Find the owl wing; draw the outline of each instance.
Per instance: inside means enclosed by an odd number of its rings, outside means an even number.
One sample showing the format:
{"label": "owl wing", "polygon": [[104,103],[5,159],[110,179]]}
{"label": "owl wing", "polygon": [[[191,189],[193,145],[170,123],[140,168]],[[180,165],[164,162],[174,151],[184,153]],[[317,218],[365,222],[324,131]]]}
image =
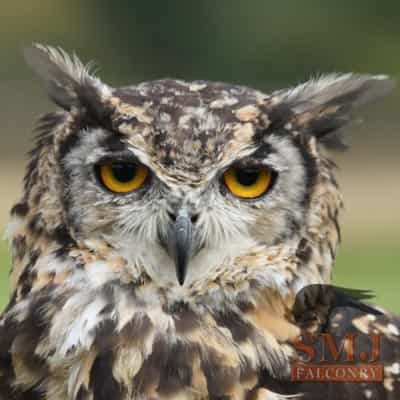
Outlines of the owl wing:
{"label": "owl wing", "polygon": [[297,390],[305,394],[304,399],[318,399],[322,398],[326,400],[365,399],[383,400],[400,399],[400,318],[385,312],[380,315],[368,313],[354,307],[340,307],[335,309],[330,316],[326,332],[335,337],[343,338],[347,334],[357,334],[355,351],[359,354],[362,352],[371,353],[371,334],[381,335],[380,344],[380,352],[378,360],[372,364],[377,365],[382,365],[384,369],[383,382],[352,382],[306,383],[298,385]]}
{"label": "owl wing", "polygon": [[6,331],[6,327],[3,318],[0,321],[0,400],[4,400],[9,399],[11,400],[18,399],[18,397],[14,396],[12,389],[12,383],[14,379],[14,371],[13,371],[10,351],[10,346],[12,342],[12,338],[10,334]]}
{"label": "owl wing", "polygon": [[43,398],[43,393],[41,393],[40,385],[48,373],[46,363],[44,359],[35,354],[34,350],[39,340],[43,337],[43,333],[46,326],[41,309],[44,303],[32,302],[26,310],[26,319],[16,319],[11,302],[7,310],[0,317],[0,400],[39,400]]}
{"label": "owl wing", "polygon": [[[381,381],[355,382],[346,381],[340,382],[300,382],[275,380],[265,374],[260,379],[261,385],[284,395],[293,394],[301,394],[300,398],[307,400],[333,400],[358,399],[391,400],[400,398],[400,317],[364,303],[361,299],[371,299],[371,292],[332,287],[328,288],[332,295],[328,315],[320,317],[319,333],[329,334],[334,340],[340,350],[340,343],[346,335],[356,335],[354,349],[356,356],[356,361],[351,365],[366,364],[383,367],[383,376]],[[370,362],[372,355],[372,335],[379,336],[379,352],[376,356],[376,360]],[[361,362],[359,356],[363,351],[369,356],[367,361]],[[314,311],[327,310],[320,303],[314,306]],[[320,360],[319,356],[321,348],[316,346],[317,355],[314,360]],[[344,365],[339,362],[332,362],[328,357],[328,364]],[[306,323],[302,327],[307,330],[310,325]],[[323,365],[324,363],[316,361],[313,365]]]}

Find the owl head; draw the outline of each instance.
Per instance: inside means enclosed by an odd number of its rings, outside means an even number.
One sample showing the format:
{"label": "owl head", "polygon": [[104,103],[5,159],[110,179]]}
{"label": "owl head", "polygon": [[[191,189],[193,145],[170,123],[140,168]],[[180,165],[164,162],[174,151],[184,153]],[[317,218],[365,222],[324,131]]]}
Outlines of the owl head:
{"label": "owl head", "polygon": [[350,120],[353,109],[388,92],[393,83],[384,76],[352,75],[327,75],[293,88],[265,94],[253,89],[227,83],[165,79],[115,89],[97,78],[75,57],[59,49],[35,45],[25,50],[26,59],[45,82],[50,98],[62,109],[41,119],[39,137],[28,168],[23,199],[13,210],[14,215],[25,218],[30,230],[54,245],[60,253],[75,248],[88,250],[90,254],[113,254],[113,260],[123,259],[125,279],[149,279],[160,286],[176,287],[193,285],[202,280],[235,274],[235,265],[240,265],[242,271],[254,264],[266,266],[269,257],[283,251],[287,259],[295,256],[307,263],[310,257],[317,257],[318,281],[328,276],[339,235],[337,219],[342,200],[333,174],[335,166],[325,157],[325,149],[343,148],[342,129]]}

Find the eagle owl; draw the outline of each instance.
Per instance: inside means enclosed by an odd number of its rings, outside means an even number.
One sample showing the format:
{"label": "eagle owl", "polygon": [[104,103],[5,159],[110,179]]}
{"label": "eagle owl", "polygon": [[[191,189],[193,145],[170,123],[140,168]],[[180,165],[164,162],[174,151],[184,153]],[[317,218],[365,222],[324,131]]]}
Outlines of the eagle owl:
{"label": "eagle owl", "polygon": [[[293,312],[297,293],[309,285],[328,284],[340,237],[339,216],[343,201],[334,175],[335,167],[325,150],[344,147],[340,131],[350,121],[352,109],[389,92],[393,83],[384,76],[352,75],[327,75],[290,89],[267,93],[227,83],[165,79],[116,88],[101,82],[78,58],[55,48],[35,45],[25,50],[26,60],[45,82],[49,96],[59,107],[59,111],[44,115],[39,121],[37,141],[27,167],[22,197],[12,209],[7,235],[12,247],[11,299],[0,320],[0,400],[32,400],[279,399],[289,397],[309,399],[394,398],[399,392],[399,321],[388,313],[378,316],[344,308],[321,315],[319,305],[305,300],[301,314]],[[293,344],[305,330],[301,318],[312,313],[319,329],[381,332],[386,341],[382,353],[387,367],[383,384],[306,384],[290,382],[290,366],[297,353]]]}

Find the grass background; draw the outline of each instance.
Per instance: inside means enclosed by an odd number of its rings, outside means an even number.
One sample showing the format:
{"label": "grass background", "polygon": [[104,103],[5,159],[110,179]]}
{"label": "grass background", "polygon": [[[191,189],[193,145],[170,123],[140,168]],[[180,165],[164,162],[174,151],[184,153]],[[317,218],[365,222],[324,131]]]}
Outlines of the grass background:
{"label": "grass background", "polygon": [[9,295],[8,282],[9,274],[11,263],[10,254],[9,256],[8,247],[5,242],[1,242],[0,247],[0,311],[4,307],[7,301]]}

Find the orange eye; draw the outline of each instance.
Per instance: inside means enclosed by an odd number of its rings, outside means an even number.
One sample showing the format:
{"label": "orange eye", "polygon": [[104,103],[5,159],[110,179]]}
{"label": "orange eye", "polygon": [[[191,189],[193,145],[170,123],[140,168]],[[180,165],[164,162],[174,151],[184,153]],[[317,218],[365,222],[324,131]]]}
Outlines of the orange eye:
{"label": "orange eye", "polygon": [[223,178],[226,186],[232,194],[238,197],[248,199],[253,199],[265,194],[271,185],[273,176],[273,172],[269,169],[265,167],[259,168],[248,168],[230,167],[224,174]]}
{"label": "orange eye", "polygon": [[111,191],[117,193],[128,193],[138,189],[145,183],[149,175],[149,169],[145,166],[141,164],[121,162],[107,162],[99,166],[99,174],[101,181],[106,188]]}

